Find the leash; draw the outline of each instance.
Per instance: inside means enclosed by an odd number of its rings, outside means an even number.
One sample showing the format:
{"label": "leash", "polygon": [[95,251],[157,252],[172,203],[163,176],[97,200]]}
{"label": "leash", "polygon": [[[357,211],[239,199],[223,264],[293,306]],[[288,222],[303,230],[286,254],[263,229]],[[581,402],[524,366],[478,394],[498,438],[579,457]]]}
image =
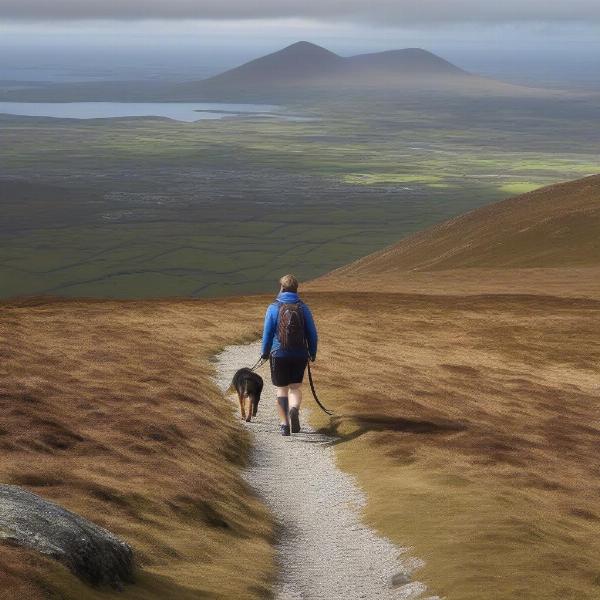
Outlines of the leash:
{"label": "leash", "polygon": [[310,386],[314,399],[323,412],[331,416],[334,412],[326,408],[320,401],[317,395],[313,380],[312,374],[310,366],[310,359],[309,357],[307,364],[309,379]]}
{"label": "leash", "polygon": [[256,369],[266,362],[262,357],[259,357],[259,358],[252,368],[251,366],[250,370],[254,372],[255,370]]}
{"label": "leash", "polygon": [[333,415],[333,411],[326,408],[320,401],[317,395],[312,375],[310,364],[311,363],[310,356],[308,340],[305,337],[305,344],[307,352],[307,367],[311,391],[314,399],[323,412],[329,416]]}
{"label": "leash", "polygon": [[[318,397],[314,383],[311,370],[310,363],[310,355],[307,358],[307,366],[309,381],[310,386],[313,397],[317,404],[321,409],[324,413],[330,416],[334,414],[331,410],[327,409],[321,402]],[[267,361],[261,357],[259,358],[252,368],[249,370],[253,371]],[[308,344],[306,340],[305,341],[308,351]]]}

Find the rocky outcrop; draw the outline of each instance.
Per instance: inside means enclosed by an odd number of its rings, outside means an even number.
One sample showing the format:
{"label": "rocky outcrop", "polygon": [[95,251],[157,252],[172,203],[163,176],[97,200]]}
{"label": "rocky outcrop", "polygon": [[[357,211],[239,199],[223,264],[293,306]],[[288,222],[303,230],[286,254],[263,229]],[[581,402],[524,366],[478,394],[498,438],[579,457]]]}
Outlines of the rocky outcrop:
{"label": "rocky outcrop", "polygon": [[95,586],[106,585],[121,588],[123,584],[133,582],[133,553],[130,546],[106,530],[83,518],[37,495],[16,486],[0,485],[0,540],[36,550],[57,560],[66,565],[77,577]]}

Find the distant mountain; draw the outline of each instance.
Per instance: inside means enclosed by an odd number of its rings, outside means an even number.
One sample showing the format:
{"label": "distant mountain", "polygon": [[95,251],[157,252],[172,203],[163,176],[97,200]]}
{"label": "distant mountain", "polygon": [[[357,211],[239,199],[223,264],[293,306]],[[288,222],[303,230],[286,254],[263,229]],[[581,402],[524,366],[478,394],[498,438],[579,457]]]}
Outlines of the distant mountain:
{"label": "distant mountain", "polygon": [[310,42],[301,41],[273,53],[256,59],[207,79],[174,84],[162,81],[116,81],[55,84],[16,90],[0,90],[0,100],[44,102],[67,101],[186,101],[190,102],[209,101],[286,103],[297,100],[326,98],[363,99],[367,95],[390,97],[390,93],[416,92],[420,96],[438,92],[474,96],[489,95],[513,97],[548,96],[551,92],[503,83],[471,74],[430,52],[417,48],[411,48],[343,57]]}
{"label": "distant mountain", "polygon": [[219,85],[257,85],[300,82],[316,79],[337,72],[344,62],[343,58],[324,48],[307,42],[298,42],[278,51],[254,60],[203,81],[203,83],[210,86]]}
{"label": "distant mountain", "polygon": [[445,60],[425,50],[414,48],[343,57],[310,42],[301,41],[268,55],[256,59],[208,79],[180,86],[180,93],[213,97],[245,94],[254,92],[261,95],[275,91],[326,90],[345,88],[360,89],[411,87],[418,85],[443,86],[452,83],[463,83],[473,76]]}
{"label": "distant mountain", "polygon": [[287,104],[291,101],[333,98],[355,100],[375,96],[391,98],[391,94],[415,92],[419,96],[441,93],[477,96],[488,95],[511,97],[549,97],[550,91],[514,85],[484,78],[467,72],[431,52],[417,48],[410,48],[344,57],[318,45],[305,41],[300,41],[275,52],[256,59],[207,79],[177,83],[161,81],[112,81],[41,85],[37,87],[0,90],[0,100],[42,102],[71,101],[114,101],[259,102]]}
{"label": "distant mountain", "polygon": [[400,50],[393,50],[376,53],[358,55],[342,59],[354,72],[362,70],[383,73],[393,76],[424,76],[428,75],[439,76],[465,76],[470,74],[436,55],[420,48],[408,48]]}

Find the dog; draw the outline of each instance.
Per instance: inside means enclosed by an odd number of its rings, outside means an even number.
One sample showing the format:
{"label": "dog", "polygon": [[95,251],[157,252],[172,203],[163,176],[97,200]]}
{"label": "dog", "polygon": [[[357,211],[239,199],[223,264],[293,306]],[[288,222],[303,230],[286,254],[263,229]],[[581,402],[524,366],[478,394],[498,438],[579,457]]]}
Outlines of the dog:
{"label": "dog", "polygon": [[251,421],[252,417],[257,415],[257,411],[263,387],[263,380],[261,376],[255,373],[250,368],[242,368],[237,371],[232,380],[231,389],[237,393],[240,405],[241,418],[247,422]]}

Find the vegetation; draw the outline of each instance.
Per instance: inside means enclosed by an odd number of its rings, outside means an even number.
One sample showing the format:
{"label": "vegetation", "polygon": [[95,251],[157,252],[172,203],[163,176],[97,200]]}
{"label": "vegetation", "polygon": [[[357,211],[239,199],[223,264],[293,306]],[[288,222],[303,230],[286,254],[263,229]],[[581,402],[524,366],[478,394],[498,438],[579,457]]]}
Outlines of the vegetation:
{"label": "vegetation", "polygon": [[[365,518],[371,525],[427,562],[417,575],[432,591],[450,600],[566,598],[593,599],[598,596],[600,564],[597,395],[597,365],[600,358],[600,295],[597,254],[589,253],[596,238],[585,226],[597,217],[598,177],[554,187],[486,208],[401,242],[399,253],[382,252],[303,287],[319,326],[321,346],[314,372],[320,395],[336,412],[331,421],[315,410],[313,420],[339,437],[333,445],[341,467],[355,474],[368,496]],[[1,305],[4,421],[1,434],[3,480],[30,488],[109,528],[134,546],[140,563],[139,584],[127,588],[121,598],[264,597],[273,581],[273,526],[265,509],[240,479],[249,443],[211,379],[211,356],[224,345],[258,338],[268,295],[207,300],[120,301],[38,300]],[[5,547],[0,554],[3,588],[36,598],[48,592],[60,598],[111,597],[111,591],[90,591],[59,565],[25,551]],[[511,242],[512,235],[537,236],[538,247]],[[429,271],[421,264],[437,254],[448,259]],[[409,278],[415,266],[423,278],[415,293]],[[491,236],[496,253],[486,256],[480,246]],[[544,227],[563,232],[561,248]],[[521,259],[538,261],[526,268],[514,260],[516,247]],[[240,558],[252,557],[252,569],[240,569]],[[527,226],[517,232],[510,219]],[[466,249],[455,240],[469,240]]]}
{"label": "vegetation", "polygon": [[1,481],[24,486],[86,517],[122,537],[134,547],[138,567],[137,582],[122,592],[90,589],[58,563],[30,551],[4,546],[0,550],[0,598],[52,598],[79,600],[114,597],[126,600],[221,598],[265,598],[269,593],[274,575],[273,550],[274,528],[268,513],[240,477],[247,458],[249,438],[234,418],[230,407],[212,381],[211,357],[226,341],[256,337],[256,323],[247,319],[248,303],[238,300],[209,304],[200,301],[139,303],[59,301],[46,300],[0,306],[2,428],[0,434],[3,455]]}
{"label": "vegetation", "polygon": [[450,294],[421,295],[331,291],[306,294],[319,322],[322,345],[314,373],[320,396],[335,408],[335,418],[330,422],[316,410],[314,420],[340,437],[334,446],[340,467],[355,474],[368,495],[366,521],[426,563],[415,576],[447,600],[591,599],[598,598],[600,564],[597,439],[597,366],[600,355],[600,301],[571,298],[513,295],[461,296],[459,282]]}
{"label": "vegetation", "polygon": [[317,415],[319,422],[341,438],[335,444],[341,467],[355,473],[369,494],[366,518],[401,546],[408,545],[427,562],[420,576],[442,597],[459,600],[597,598],[600,588],[600,519],[596,499],[599,493],[597,442],[600,429],[596,418],[600,329],[600,256],[597,233],[600,216],[600,175],[550,187],[483,208],[413,236],[309,284],[309,297],[319,322],[323,342],[318,364],[318,384],[324,398],[338,406],[332,423]]}
{"label": "vegetation", "polygon": [[[427,562],[417,577],[448,599],[532,599],[596,598],[598,585],[597,451],[595,367],[600,356],[600,304],[594,300],[511,295],[460,296],[453,289],[448,296],[330,291],[305,293],[318,320],[322,344],[315,375],[320,394],[336,411],[331,423],[315,411],[312,417],[341,438],[334,445],[341,467],[357,475],[369,498],[365,518],[376,528]],[[192,598],[201,592],[213,597],[262,597],[273,577],[271,525],[267,514],[239,478],[248,442],[210,380],[210,355],[224,344],[256,337],[267,297],[255,297],[198,301],[109,302],[45,301],[38,305],[3,305],[2,315],[7,371],[2,383],[7,403],[3,440],[3,480],[32,488],[109,528],[133,544],[142,565],[137,583],[118,596],[124,598]],[[30,598],[48,589],[62,598],[96,597],[62,567],[23,551],[5,548],[0,555],[5,589],[27,589]],[[240,569],[240,557],[252,555],[252,570]]]}
{"label": "vegetation", "polygon": [[145,297],[154,296],[210,296],[266,290],[280,270],[296,270],[302,278],[314,277],[433,224],[519,191],[599,171],[595,131],[599,115],[593,99],[581,100],[577,117],[566,111],[573,100],[565,97],[491,98],[433,96],[426,99],[406,96],[397,101],[371,96],[350,101],[321,100],[289,107],[314,119],[304,122],[245,117],[189,124],[157,119],[132,119],[81,121],[3,117],[0,156],[3,166],[0,200],[6,217],[0,225],[0,272],[3,296],[43,293],[77,296]]}

